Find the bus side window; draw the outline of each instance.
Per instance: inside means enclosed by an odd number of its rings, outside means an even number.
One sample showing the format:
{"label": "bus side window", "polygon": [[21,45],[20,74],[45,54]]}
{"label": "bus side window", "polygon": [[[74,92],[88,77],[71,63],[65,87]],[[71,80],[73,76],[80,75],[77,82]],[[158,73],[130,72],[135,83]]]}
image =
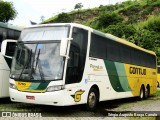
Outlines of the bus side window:
{"label": "bus side window", "polygon": [[79,53],[74,53],[74,67],[78,67],[79,63]]}
{"label": "bus side window", "polygon": [[71,52],[69,54],[68,67],[73,67],[73,61],[74,63],[73,57],[74,59],[74,54],[75,53]]}
{"label": "bus side window", "polygon": [[[68,63],[66,73],[66,82],[64,83],[68,84],[77,83],[81,81],[82,79],[84,69],[85,65],[86,55],[87,51],[88,35],[88,31],[80,28],[75,28],[77,27],[73,28],[73,32],[72,35],[73,41],[72,39],[71,44],[69,54],[72,58],[69,58],[72,60],[70,61],[71,60],[67,61],[71,63]],[[73,65],[70,65],[71,64]],[[71,66],[73,67],[70,67]]]}
{"label": "bus side window", "polygon": [[66,84],[75,83],[79,82],[80,80],[79,73],[80,75],[79,68],[79,56],[80,58],[79,53],[79,48],[78,48],[75,46],[71,44],[71,49],[70,50],[68,63],[67,68],[67,75],[66,73],[67,77]]}
{"label": "bus side window", "polygon": [[68,62],[68,67],[79,67],[79,53],[75,52],[70,52],[69,58],[70,56],[70,58]]}

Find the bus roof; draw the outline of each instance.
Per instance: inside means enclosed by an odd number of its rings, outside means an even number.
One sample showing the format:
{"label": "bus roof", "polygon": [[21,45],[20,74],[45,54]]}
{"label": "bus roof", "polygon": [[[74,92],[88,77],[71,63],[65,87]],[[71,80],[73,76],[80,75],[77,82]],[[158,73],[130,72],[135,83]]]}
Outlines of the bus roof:
{"label": "bus roof", "polygon": [[22,31],[22,28],[9,24],[1,22],[0,23],[0,27],[11,29],[13,30]]}
{"label": "bus roof", "polygon": [[26,28],[26,29],[31,28],[43,27],[47,27],[58,26],[75,26],[81,28],[83,28],[89,30],[93,30],[93,29],[87,26],[81,25],[82,24],[72,23],[51,23],[49,24],[45,24],[33,25]]}
{"label": "bus roof", "polygon": [[75,23],[51,23],[53,24],[48,24],[34,25],[27,28],[31,28],[42,27],[57,26],[64,26],[62,25],[67,26],[73,26],[86,29],[91,31],[96,34],[100,35],[100,36],[108,38],[115,41],[126,45],[140,50],[146,52],[150,54],[156,55],[155,52],[148,50],[147,50],[136,45],[135,44],[128,41],[115,36],[107,33],[105,33],[95,30],[94,29],[87,26]]}

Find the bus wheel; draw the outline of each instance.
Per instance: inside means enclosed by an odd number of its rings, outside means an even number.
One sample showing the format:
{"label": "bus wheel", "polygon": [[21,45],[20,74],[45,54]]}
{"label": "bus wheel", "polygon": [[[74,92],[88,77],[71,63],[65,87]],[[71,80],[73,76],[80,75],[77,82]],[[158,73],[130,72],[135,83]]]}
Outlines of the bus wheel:
{"label": "bus wheel", "polygon": [[159,87],[159,82],[157,80],[157,87]]}
{"label": "bus wheel", "polygon": [[139,95],[140,100],[143,100],[145,97],[145,90],[143,86],[141,86],[140,93],[140,97]]}
{"label": "bus wheel", "polygon": [[92,87],[89,92],[87,100],[87,109],[91,111],[97,110],[96,109],[99,99],[99,95],[97,89],[96,89],[93,87]]}
{"label": "bus wheel", "polygon": [[148,98],[150,95],[150,86],[148,84],[145,91],[145,98]]}

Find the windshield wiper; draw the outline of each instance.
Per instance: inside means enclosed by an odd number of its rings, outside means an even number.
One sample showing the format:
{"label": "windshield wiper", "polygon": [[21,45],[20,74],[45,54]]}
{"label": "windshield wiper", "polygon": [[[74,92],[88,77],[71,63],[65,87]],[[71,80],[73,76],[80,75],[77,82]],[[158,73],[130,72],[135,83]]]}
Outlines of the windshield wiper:
{"label": "windshield wiper", "polygon": [[38,61],[38,67],[41,79],[41,80],[46,81],[44,79],[44,75],[41,64],[39,59],[38,58],[39,63]]}
{"label": "windshield wiper", "polygon": [[39,57],[40,53],[40,49],[39,48],[38,54],[36,59],[36,63],[35,70],[36,70],[38,64],[39,73],[40,73],[41,80],[44,80],[44,75],[42,69],[42,68]]}
{"label": "windshield wiper", "polygon": [[31,59],[32,54],[32,50],[31,48],[30,54],[22,70],[19,77],[20,80],[21,75],[22,75],[24,70],[27,66],[29,63],[30,58]]}
{"label": "windshield wiper", "polygon": [[36,63],[35,67],[32,68],[35,72],[37,68],[37,64],[38,66],[39,72],[41,79],[42,80],[46,81],[44,79],[44,75],[40,61],[39,57],[40,53],[40,49],[39,48],[38,54],[36,59]]}
{"label": "windshield wiper", "polygon": [[[35,57],[37,50],[37,48],[38,44],[37,44],[35,49],[35,53],[33,58],[33,62],[31,66],[31,70],[34,68]],[[31,72],[32,72],[33,71],[31,71]]]}
{"label": "windshield wiper", "polygon": [[[32,70],[35,71],[36,71],[37,67],[38,64],[39,73],[42,81],[43,79],[44,81],[44,75],[40,61],[39,56],[40,56],[40,52],[41,50],[39,48],[38,54],[36,58],[36,59],[35,58],[35,55],[34,57],[35,60],[34,60],[33,63]],[[34,63],[35,61],[36,60],[36,63],[35,67],[34,68]]]}
{"label": "windshield wiper", "polygon": [[20,64],[20,60],[22,52],[22,47],[20,50],[19,58],[18,56],[17,63]]}
{"label": "windshield wiper", "polygon": [[38,54],[36,59],[36,63],[35,70],[36,71],[37,66],[39,58],[40,53],[40,49],[39,48]]}

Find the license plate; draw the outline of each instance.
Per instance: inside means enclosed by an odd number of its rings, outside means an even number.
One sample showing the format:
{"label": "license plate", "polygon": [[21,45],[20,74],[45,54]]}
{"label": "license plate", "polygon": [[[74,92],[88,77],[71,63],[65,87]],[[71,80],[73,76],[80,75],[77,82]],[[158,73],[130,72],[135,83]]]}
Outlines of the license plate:
{"label": "license plate", "polygon": [[35,100],[35,96],[26,96],[26,99]]}

